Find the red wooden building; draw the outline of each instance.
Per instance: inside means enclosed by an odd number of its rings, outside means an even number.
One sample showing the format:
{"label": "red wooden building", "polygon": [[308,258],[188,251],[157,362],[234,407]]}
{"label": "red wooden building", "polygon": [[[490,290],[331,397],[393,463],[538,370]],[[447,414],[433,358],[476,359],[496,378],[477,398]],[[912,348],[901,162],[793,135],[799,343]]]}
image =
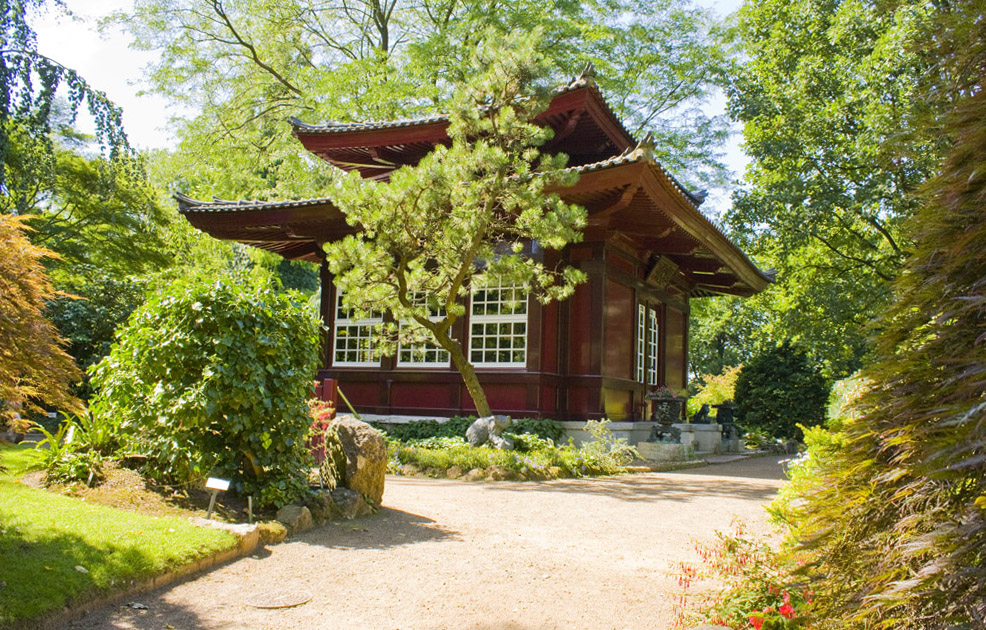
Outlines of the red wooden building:
{"label": "red wooden building", "polygon": [[[554,128],[555,136],[543,150],[568,154],[570,167],[581,175],[577,184],[559,191],[564,200],[584,205],[589,215],[584,241],[560,253],[562,261],[581,268],[589,278],[568,301],[543,306],[509,286],[474,292],[467,312],[452,329],[476,367],[494,413],[579,421],[607,417],[615,421],[644,419],[644,396],[659,385],[682,389],[686,383],[689,299],[717,294],[750,295],[764,289],[770,281],[699,209],[703,197],[685,190],[654,158],[646,140],[637,142],[608,107],[589,73],[559,90],[539,121]],[[321,268],[322,314],[327,330],[321,378],[335,378],[358,411],[371,414],[441,416],[468,414],[475,409],[445,351],[431,346],[401,347],[393,357],[380,357],[372,348],[373,320],[348,320],[323,260]],[[180,212],[197,228],[218,238],[235,240],[292,258],[320,262],[321,244],[344,236],[352,230],[329,198],[276,202],[199,201],[178,196]],[[305,149],[343,170],[358,170],[365,178],[386,179],[395,168],[415,163],[438,143],[447,143],[448,118],[438,116],[414,120],[316,125],[293,121],[293,132]]]}

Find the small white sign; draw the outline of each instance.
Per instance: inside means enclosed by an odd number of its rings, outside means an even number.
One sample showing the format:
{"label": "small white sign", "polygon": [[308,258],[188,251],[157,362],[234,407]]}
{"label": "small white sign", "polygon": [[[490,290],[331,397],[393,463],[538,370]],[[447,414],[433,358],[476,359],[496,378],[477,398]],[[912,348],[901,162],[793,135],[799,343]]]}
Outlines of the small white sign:
{"label": "small white sign", "polygon": [[207,481],[205,487],[212,490],[224,491],[228,490],[231,481],[217,478],[213,478],[209,477]]}

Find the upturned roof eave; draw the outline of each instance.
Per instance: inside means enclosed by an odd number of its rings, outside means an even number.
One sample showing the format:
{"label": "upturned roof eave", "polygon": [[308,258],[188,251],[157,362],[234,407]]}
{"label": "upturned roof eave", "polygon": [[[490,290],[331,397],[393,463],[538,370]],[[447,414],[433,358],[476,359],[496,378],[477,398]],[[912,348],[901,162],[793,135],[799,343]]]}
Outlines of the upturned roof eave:
{"label": "upturned roof eave", "polygon": [[[620,169],[638,169],[631,177],[642,177],[669,193],[676,202],[673,208],[663,208],[678,227],[704,246],[735,274],[736,278],[750,288],[753,293],[759,293],[774,281],[772,275],[764,272],[700,210],[698,200],[654,158],[649,149],[639,146],[635,150],[600,162],[569,168],[581,176],[588,174]],[[566,189],[558,189],[557,193],[564,197]]]}

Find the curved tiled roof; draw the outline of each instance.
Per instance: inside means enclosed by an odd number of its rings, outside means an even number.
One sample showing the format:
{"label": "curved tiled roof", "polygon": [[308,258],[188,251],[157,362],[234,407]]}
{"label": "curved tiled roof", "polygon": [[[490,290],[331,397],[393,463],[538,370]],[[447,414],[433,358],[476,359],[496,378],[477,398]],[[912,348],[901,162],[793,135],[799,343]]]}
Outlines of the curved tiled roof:
{"label": "curved tiled roof", "polygon": [[[448,114],[434,114],[434,115],[388,121],[343,122],[329,121],[322,124],[313,124],[307,123],[294,116],[289,118],[293,135],[303,134],[324,135],[403,128],[449,123]],[[578,77],[554,90],[555,95],[562,94],[585,88],[592,90],[599,99],[605,111],[627,137],[633,139],[633,135],[624,126],[604,98],[595,80],[595,70],[590,62]]]}
{"label": "curved tiled roof", "polygon": [[215,198],[211,201],[197,200],[177,192],[173,197],[178,203],[179,211],[184,214],[196,212],[200,213],[237,212],[258,211],[289,208],[298,208],[322,206],[329,206],[335,208],[332,199],[326,197],[281,201],[247,200],[232,201]]}

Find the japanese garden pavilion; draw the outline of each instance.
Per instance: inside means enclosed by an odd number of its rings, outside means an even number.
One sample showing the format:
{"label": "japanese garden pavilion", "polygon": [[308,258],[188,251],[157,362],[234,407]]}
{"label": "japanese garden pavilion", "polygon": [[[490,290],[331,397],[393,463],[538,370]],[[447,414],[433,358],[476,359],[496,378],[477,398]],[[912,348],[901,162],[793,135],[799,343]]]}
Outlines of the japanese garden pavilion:
{"label": "japanese garden pavilion", "polygon": [[[608,107],[589,71],[558,91],[538,121],[555,129],[554,138],[541,150],[568,154],[570,167],[581,175],[574,186],[557,191],[566,201],[583,205],[589,213],[583,241],[555,254],[534,248],[535,254],[582,269],[588,277],[569,300],[544,306],[509,287],[474,292],[465,314],[452,328],[475,366],[494,413],[572,421],[607,417],[615,421],[644,420],[644,396],[659,385],[682,389],[686,384],[689,299],[721,294],[748,296],[764,289],[771,280],[698,209],[704,197],[688,191],[655,160],[647,141],[637,142]],[[321,263],[321,313],[327,330],[320,378],[335,378],[357,410],[375,415],[451,416],[475,412],[471,400],[444,350],[428,346],[401,347],[392,358],[373,353],[367,342],[376,320],[348,320],[321,254],[321,244],[343,237],[354,230],[329,198],[282,201],[200,201],[178,195],[179,211],[197,228],[217,238],[242,242],[297,260]],[[293,120],[293,134],[307,150],[342,170],[357,170],[364,177],[384,181],[395,168],[416,163],[438,143],[448,143],[446,116],[389,122],[308,124]]]}

